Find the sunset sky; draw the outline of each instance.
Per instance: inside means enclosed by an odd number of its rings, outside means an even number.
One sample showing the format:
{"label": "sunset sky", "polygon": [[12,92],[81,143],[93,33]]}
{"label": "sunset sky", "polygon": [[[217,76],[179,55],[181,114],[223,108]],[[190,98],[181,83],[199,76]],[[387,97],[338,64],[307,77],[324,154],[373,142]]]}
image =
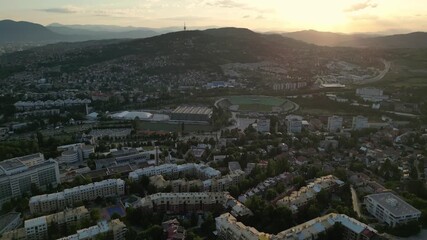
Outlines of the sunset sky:
{"label": "sunset sky", "polygon": [[338,32],[398,32],[427,31],[427,0],[37,0],[0,0],[0,19],[7,19],[36,22],[45,25],[55,22],[65,24],[95,24],[129,26],[146,27],[158,27],[181,26],[185,21],[190,29],[206,26],[226,26],[245,27],[255,30],[270,31],[268,30],[291,31],[309,29]]}

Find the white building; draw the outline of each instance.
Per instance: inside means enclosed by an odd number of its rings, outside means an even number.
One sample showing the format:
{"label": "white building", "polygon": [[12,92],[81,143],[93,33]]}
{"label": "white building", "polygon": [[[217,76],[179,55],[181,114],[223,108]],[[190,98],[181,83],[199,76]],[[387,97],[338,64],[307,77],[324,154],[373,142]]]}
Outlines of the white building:
{"label": "white building", "polygon": [[420,211],[409,204],[402,199],[391,192],[384,192],[382,193],[372,194],[365,197],[364,202],[366,206],[367,211],[375,217],[381,222],[385,223],[394,228],[396,225],[403,224],[407,223],[411,221],[418,220],[421,215]]}
{"label": "white building", "polygon": [[364,129],[369,127],[368,118],[367,118],[363,116],[355,116],[357,117],[353,117],[352,128],[353,130],[357,130]]}
{"label": "white building", "polygon": [[57,151],[61,152],[61,154],[60,161],[66,163],[74,163],[79,161],[83,161],[83,159],[88,159],[90,155],[91,154],[95,152],[95,150],[94,146],[90,145],[86,145],[83,143],[75,143],[77,144],[72,144],[60,146],[57,147]]}
{"label": "white building", "polygon": [[60,176],[58,164],[55,160],[45,160],[44,155],[40,153],[37,153],[16,158],[5,160],[0,163],[0,205],[1,205],[15,197],[19,197],[23,194],[31,191],[31,185],[34,184],[42,189],[46,189],[49,184],[55,187],[60,183]]}
{"label": "white building", "polygon": [[328,118],[327,130],[330,132],[336,132],[341,130],[343,123],[343,118],[339,116],[334,116],[336,115],[329,117]]}
{"label": "white building", "polygon": [[262,118],[257,120],[257,131],[263,133],[271,132],[270,131],[270,119],[264,118]]}
{"label": "white building", "polygon": [[93,239],[97,239],[97,236],[101,234],[105,234],[105,237],[101,238],[101,239],[124,240],[126,235],[127,229],[125,224],[118,219],[116,219],[109,222],[105,221],[100,221],[97,225],[86,228],[85,229],[77,230],[77,233],[69,236],[58,239],[59,240],[80,240]]}
{"label": "white building", "polygon": [[78,203],[85,201],[89,201],[94,200],[99,197],[105,198],[106,197],[115,197],[119,196],[124,195],[125,189],[125,182],[120,179],[108,179],[103,181],[75,187],[73,188],[63,190],[65,191],[49,194],[40,195],[31,197],[29,201],[29,205],[31,213],[42,213],[65,209],[67,207],[71,207]]}
{"label": "white building", "polygon": [[291,115],[287,116],[285,120],[286,120],[287,132],[290,133],[301,133],[303,124],[302,122],[303,118],[300,116],[294,115]]}
{"label": "white building", "polygon": [[369,87],[364,87],[366,88],[358,88],[356,91],[356,95],[359,96],[366,101],[377,102],[378,102],[389,99],[388,98],[388,96],[384,95],[383,94],[383,90],[381,89]]}
{"label": "white building", "polygon": [[174,164],[164,164],[157,166],[152,166],[140,169],[134,171],[129,173],[129,179],[135,181],[139,180],[143,175],[148,177],[158,175],[165,175],[176,176],[181,173],[185,173],[194,174],[200,178],[205,179],[215,178],[221,176],[221,172],[213,168],[203,164],[188,163],[180,165]]}

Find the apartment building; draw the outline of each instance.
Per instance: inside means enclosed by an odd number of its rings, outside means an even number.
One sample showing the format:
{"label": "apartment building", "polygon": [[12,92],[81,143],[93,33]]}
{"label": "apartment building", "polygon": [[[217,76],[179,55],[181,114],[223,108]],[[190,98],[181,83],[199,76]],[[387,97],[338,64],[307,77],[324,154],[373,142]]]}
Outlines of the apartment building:
{"label": "apartment building", "polygon": [[392,227],[394,227],[400,224],[404,224],[409,222],[418,220],[421,216],[421,212],[406,202],[398,196],[391,192],[384,192],[382,193],[373,194],[365,196],[364,202],[366,207],[367,211],[381,222],[385,223]]}
{"label": "apartment building", "polygon": [[332,117],[328,117],[327,130],[330,132],[336,132],[340,130],[341,130],[343,123],[343,118],[339,116],[330,116]]}
{"label": "apartment building", "polygon": [[332,175],[328,175],[316,179],[312,182],[296,191],[293,191],[290,195],[283,198],[277,201],[277,204],[288,207],[294,214],[297,213],[299,208],[307,205],[311,201],[315,199],[317,194],[322,190],[327,191],[331,191],[339,187],[344,185],[344,182]]}
{"label": "apartment building", "polygon": [[355,130],[359,130],[364,129],[369,127],[368,118],[363,116],[357,116],[353,117],[352,125],[352,129]]}
{"label": "apartment building", "polygon": [[157,175],[166,175],[174,177],[178,177],[180,173],[181,174],[191,174],[196,176],[202,179],[209,179],[219,177],[221,176],[221,172],[213,168],[203,164],[188,163],[180,165],[174,164],[165,164],[157,166],[151,166],[146,168],[138,169],[134,171],[129,173],[129,179],[135,181],[139,180],[143,176],[147,176],[149,177]]}
{"label": "apartment building", "polygon": [[98,197],[114,197],[124,195],[125,189],[125,182],[120,179],[109,179],[99,182],[91,183],[86,185],[78,186],[73,188],[67,189],[61,192],[49,194],[40,195],[31,197],[29,203],[30,210],[32,214],[37,213],[43,213],[65,209],[67,207],[73,207],[76,203],[80,203],[84,201],[89,201],[94,200]]}
{"label": "apartment building", "polygon": [[290,115],[286,117],[285,120],[287,128],[287,132],[290,133],[301,133],[303,125],[302,122],[303,118],[300,116],[294,115]]}
{"label": "apartment building", "polygon": [[216,207],[221,206],[227,209],[231,209],[231,213],[236,216],[241,216],[252,215],[252,212],[245,206],[239,202],[226,192],[188,192],[184,193],[158,193],[147,196],[132,204],[132,207],[140,207],[154,210],[155,211],[173,213],[206,211]]}
{"label": "apartment building", "polygon": [[276,235],[260,232],[255,228],[247,226],[240,222],[238,222],[236,218],[229,213],[225,213],[216,218],[216,225],[217,235],[219,239],[228,240],[308,240],[317,239],[320,234],[324,233],[328,229],[332,227],[335,223],[339,223],[343,226],[345,230],[343,239],[350,240],[370,240],[379,239],[377,231],[365,224],[343,214],[337,214],[333,213],[320,217],[311,220],[283,231]]}
{"label": "apartment building", "polygon": [[59,240],[77,240],[96,239],[101,234],[105,234],[107,238],[101,238],[103,239],[122,240],[126,239],[126,235],[127,229],[125,224],[118,219],[116,219],[109,222],[105,221],[98,222],[98,224],[84,229],[78,230],[77,233],[69,236],[58,239]]}
{"label": "apartment building", "polygon": [[24,156],[6,160],[0,162],[0,206],[15,197],[19,197],[23,194],[31,191],[31,185],[34,184],[43,190],[49,185],[56,187],[60,182],[60,177],[58,163],[53,160],[45,160],[44,155],[40,153],[33,154]]}

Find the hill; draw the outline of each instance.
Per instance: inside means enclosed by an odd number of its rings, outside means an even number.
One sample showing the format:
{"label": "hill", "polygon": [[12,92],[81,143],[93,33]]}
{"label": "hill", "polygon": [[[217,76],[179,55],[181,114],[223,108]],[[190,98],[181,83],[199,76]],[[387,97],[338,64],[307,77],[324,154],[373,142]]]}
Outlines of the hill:
{"label": "hill", "polygon": [[384,48],[427,48],[427,33],[423,32],[418,32],[385,36],[378,36],[366,34],[345,34],[329,32],[321,32],[313,30],[307,30],[303,31],[286,33],[282,33],[283,36],[309,43],[321,46],[341,47]]}
{"label": "hill", "polygon": [[402,34],[386,36],[369,38],[365,38],[351,41],[345,44],[349,46],[360,47],[383,48],[427,48],[427,32],[413,32],[415,33]]}
{"label": "hill", "polygon": [[342,46],[346,42],[354,41],[368,36],[360,34],[347,34],[328,32],[321,32],[313,30],[305,30],[303,31],[291,32],[282,34],[283,36],[291,38],[302,41],[308,43],[315,44],[321,46]]}
{"label": "hill", "polygon": [[153,30],[142,28],[116,28],[118,29],[103,27],[98,28],[94,27],[93,28],[82,26],[84,25],[70,26],[55,24],[53,24],[46,27],[50,30],[56,33],[69,36],[82,41],[89,40],[116,39],[139,38],[143,38],[155,36],[161,34]]}
{"label": "hill", "polygon": [[0,23],[0,43],[6,43],[11,42],[15,43],[26,42],[54,42],[61,41],[67,39],[66,37],[60,34],[53,32],[42,25],[28,22],[17,22],[10,20],[2,20]]}

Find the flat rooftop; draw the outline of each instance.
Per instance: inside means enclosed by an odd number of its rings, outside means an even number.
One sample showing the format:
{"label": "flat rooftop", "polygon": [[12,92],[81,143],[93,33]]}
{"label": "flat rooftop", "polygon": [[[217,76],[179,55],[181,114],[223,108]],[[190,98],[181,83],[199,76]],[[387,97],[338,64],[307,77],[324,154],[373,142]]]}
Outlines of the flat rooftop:
{"label": "flat rooftop", "polygon": [[387,210],[397,217],[399,216],[403,216],[419,214],[421,213],[420,211],[409,204],[402,199],[391,192],[385,192],[383,193],[372,194],[367,196],[366,197],[366,198],[370,198],[375,201]]}
{"label": "flat rooftop", "polygon": [[180,106],[176,108],[172,113],[190,114],[196,114],[205,115],[212,114],[212,109],[205,107],[184,106],[183,106]]}
{"label": "flat rooftop", "polygon": [[17,159],[9,159],[11,160],[7,160],[0,162],[0,167],[6,171],[8,171],[16,169],[27,166]]}

